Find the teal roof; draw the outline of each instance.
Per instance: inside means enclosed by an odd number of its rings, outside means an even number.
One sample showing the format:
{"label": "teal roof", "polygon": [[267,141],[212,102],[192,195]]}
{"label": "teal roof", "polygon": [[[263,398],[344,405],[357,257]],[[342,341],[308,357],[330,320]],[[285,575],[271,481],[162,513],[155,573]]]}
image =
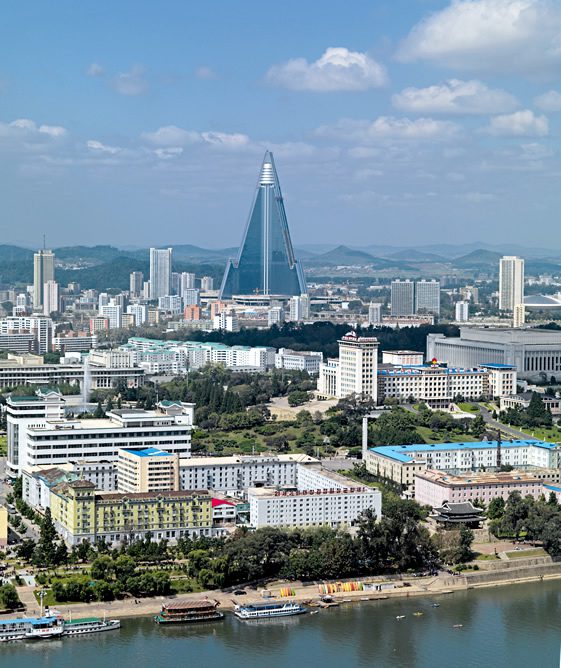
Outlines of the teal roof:
{"label": "teal roof", "polygon": [[[491,449],[497,449],[497,441],[478,441],[476,442],[454,443],[422,444],[379,446],[370,449],[371,451],[383,456],[405,463],[413,462],[415,453],[426,452],[438,452],[454,450],[470,450],[486,448]],[[555,443],[547,443],[542,441],[531,439],[526,440],[502,441],[501,448],[508,449],[519,447],[531,446],[551,450],[559,446]]]}

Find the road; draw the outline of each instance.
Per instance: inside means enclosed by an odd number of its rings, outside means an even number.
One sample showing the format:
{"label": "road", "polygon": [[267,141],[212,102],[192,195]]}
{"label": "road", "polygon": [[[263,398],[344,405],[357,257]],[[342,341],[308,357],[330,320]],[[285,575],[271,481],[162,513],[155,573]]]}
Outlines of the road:
{"label": "road", "polygon": [[500,430],[504,434],[514,439],[524,440],[527,439],[533,439],[534,437],[529,434],[523,432],[502,423],[492,418],[492,414],[486,407],[479,405],[481,414],[486,424],[496,431]]}

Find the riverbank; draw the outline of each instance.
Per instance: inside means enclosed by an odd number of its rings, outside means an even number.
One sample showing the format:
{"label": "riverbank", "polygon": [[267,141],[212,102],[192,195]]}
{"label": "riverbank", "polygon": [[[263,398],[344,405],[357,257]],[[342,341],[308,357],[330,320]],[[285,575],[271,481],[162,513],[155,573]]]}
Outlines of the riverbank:
{"label": "riverbank", "polygon": [[[561,564],[548,563],[484,572],[480,571],[454,576],[445,573],[432,577],[397,580],[385,580],[381,578],[370,578],[362,580],[366,584],[393,587],[379,591],[372,589],[350,592],[338,592],[332,594],[333,601],[340,604],[371,600],[377,600],[419,597],[434,597],[472,589],[485,588],[541,581],[561,579]],[[153,597],[142,599],[127,599],[105,602],[66,604],[56,605],[63,615],[76,617],[89,616],[120,618],[156,615],[169,597]],[[260,590],[245,587],[246,595],[237,596],[230,592],[210,591],[201,593],[183,594],[172,598],[183,598],[195,600],[207,597],[218,601],[222,610],[231,610],[236,603],[255,603],[264,601]],[[289,586],[294,589],[295,595],[290,599],[304,603],[319,601],[318,584],[287,583],[283,582],[272,585],[268,589],[276,597],[272,600],[279,600],[279,591],[282,586]],[[22,602],[27,606],[26,615],[40,615],[40,608],[36,601],[33,587],[18,587],[18,593]],[[7,615],[0,615],[1,620]]]}

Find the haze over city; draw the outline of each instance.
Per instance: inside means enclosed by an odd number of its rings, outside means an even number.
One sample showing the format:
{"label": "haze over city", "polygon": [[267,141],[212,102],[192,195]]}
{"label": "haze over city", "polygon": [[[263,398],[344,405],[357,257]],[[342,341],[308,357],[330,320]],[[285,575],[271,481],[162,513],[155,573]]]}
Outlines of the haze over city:
{"label": "haze over city", "polygon": [[94,244],[103,238],[118,246],[140,246],[189,243],[212,247],[237,246],[249,210],[256,172],[265,149],[272,149],[279,167],[294,244],[330,243],[411,245],[437,241],[459,243],[480,239],[537,245],[536,228],[557,249],[561,167],[557,143],[561,105],[559,32],[561,28],[561,5],[547,0],[457,2],[396,0],[384,2],[322,3],[321,11],[313,4],[288,1],[277,11],[265,11],[258,2],[169,3],[22,3],[11,6],[0,27],[4,55],[0,69],[0,169],[4,242],[38,247],[45,232],[49,245]]}

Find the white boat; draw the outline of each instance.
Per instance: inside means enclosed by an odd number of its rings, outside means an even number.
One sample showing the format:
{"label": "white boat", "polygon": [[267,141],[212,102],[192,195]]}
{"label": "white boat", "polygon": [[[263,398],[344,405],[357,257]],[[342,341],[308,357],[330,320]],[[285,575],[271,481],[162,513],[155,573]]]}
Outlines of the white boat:
{"label": "white boat", "polygon": [[308,608],[298,603],[292,602],[278,603],[250,604],[242,606],[236,605],[233,613],[240,619],[245,620],[275,618],[290,616],[306,613]]}
{"label": "white boat", "polygon": [[0,621],[0,642],[5,642],[29,639],[33,640],[42,639],[47,639],[61,636],[64,630],[62,618],[53,616],[43,616],[45,617],[15,618]]}
{"label": "white boat", "polygon": [[120,620],[116,619],[104,620],[95,617],[89,618],[81,618],[64,622],[64,636],[74,636],[107,631],[120,629]]}

